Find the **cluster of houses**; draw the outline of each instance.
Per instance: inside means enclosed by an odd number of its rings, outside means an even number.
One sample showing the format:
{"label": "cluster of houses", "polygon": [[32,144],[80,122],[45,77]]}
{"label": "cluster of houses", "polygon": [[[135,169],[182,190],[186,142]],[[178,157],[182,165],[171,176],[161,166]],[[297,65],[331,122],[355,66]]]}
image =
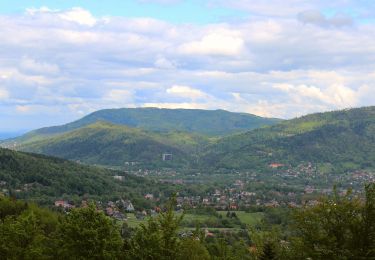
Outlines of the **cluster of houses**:
{"label": "cluster of houses", "polygon": [[[98,210],[103,211],[106,215],[118,220],[126,220],[126,213],[131,213],[135,212],[135,209],[131,201],[129,200],[120,199],[115,202],[111,201],[109,201],[105,204],[103,205],[100,201],[96,202],[96,206]],[[76,206],[73,202],[65,200],[58,200],[54,202],[54,206],[58,208],[60,208],[66,212],[67,212],[74,208],[79,207],[87,207],[89,203],[85,200],[82,201],[80,206]]]}
{"label": "cluster of houses", "polygon": [[109,201],[109,203],[108,201],[105,209],[105,213],[106,215],[118,220],[126,220],[126,212],[131,212],[131,213],[135,211],[135,209],[131,201],[129,200],[120,199],[115,202]]}

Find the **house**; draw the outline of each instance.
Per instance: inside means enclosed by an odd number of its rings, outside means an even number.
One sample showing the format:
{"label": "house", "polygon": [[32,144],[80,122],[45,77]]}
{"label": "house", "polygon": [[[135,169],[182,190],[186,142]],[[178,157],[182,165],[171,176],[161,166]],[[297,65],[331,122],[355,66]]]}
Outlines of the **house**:
{"label": "house", "polygon": [[125,176],[120,176],[116,175],[112,177],[116,180],[123,181],[125,180]]}
{"label": "house", "polygon": [[286,165],[279,163],[273,163],[269,164],[269,167],[275,169],[280,167],[284,167]]}
{"label": "house", "polygon": [[130,212],[134,212],[135,209],[132,203],[130,202],[132,201],[127,201],[127,204],[125,210],[126,208],[126,211]]}
{"label": "house", "polygon": [[170,153],[163,153],[162,158],[163,161],[171,161],[173,159],[173,155]]}
{"label": "house", "polygon": [[121,200],[116,201],[116,205],[125,210],[125,211],[132,212],[135,210],[135,209],[131,201],[129,200],[125,200],[121,199]]}
{"label": "house", "polygon": [[55,204],[54,202],[55,207],[61,207],[65,209],[70,209],[75,207],[72,205],[67,201],[61,200],[57,200],[59,201],[55,201]]}
{"label": "house", "polygon": [[149,200],[153,200],[154,197],[153,194],[146,194],[144,197],[144,198]]}

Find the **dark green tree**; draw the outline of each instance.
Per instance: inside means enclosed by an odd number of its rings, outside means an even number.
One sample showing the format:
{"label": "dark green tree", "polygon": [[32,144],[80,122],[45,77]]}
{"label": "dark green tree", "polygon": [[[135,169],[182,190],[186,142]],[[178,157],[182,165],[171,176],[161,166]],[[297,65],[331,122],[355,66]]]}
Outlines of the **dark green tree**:
{"label": "dark green tree", "polygon": [[86,208],[73,209],[59,227],[60,257],[63,257],[71,259],[114,259],[119,256],[122,244],[119,228],[115,225],[111,219],[105,216],[102,212],[98,212],[93,204]]}
{"label": "dark green tree", "polygon": [[266,242],[263,246],[263,250],[259,258],[259,260],[273,260],[277,259],[276,252],[274,251],[274,247],[272,243],[270,242]]}
{"label": "dark green tree", "polygon": [[365,202],[353,196],[349,191],[346,196],[340,196],[336,193],[332,198],[323,199],[320,204],[314,207],[306,208],[296,213],[294,217],[295,221],[294,230],[296,236],[292,240],[292,247],[294,258],[298,259],[310,257],[314,259],[371,259],[375,257],[375,242],[374,238],[375,222],[374,206],[375,204],[375,184],[366,186],[366,198]]}

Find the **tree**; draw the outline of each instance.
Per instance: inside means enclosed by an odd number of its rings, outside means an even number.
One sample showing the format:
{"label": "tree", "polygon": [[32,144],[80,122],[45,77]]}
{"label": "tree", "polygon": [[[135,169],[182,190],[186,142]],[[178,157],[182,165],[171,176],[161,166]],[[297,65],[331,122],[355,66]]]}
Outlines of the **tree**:
{"label": "tree", "polygon": [[149,218],[147,224],[141,224],[131,239],[125,241],[125,254],[128,259],[140,259],[145,260],[164,259],[168,260],[183,259],[209,259],[209,254],[203,243],[204,237],[198,228],[191,237],[181,239],[177,232],[184,215],[179,216],[175,214],[174,210],[176,203],[175,197],[172,197],[167,204],[165,212],[160,213],[157,217]]}
{"label": "tree", "polygon": [[182,220],[183,216],[176,216],[174,212],[174,207],[177,202],[174,196],[167,204],[166,211],[159,214],[156,218],[149,218],[147,225],[141,224],[130,241],[125,244],[125,251],[129,256],[130,259],[176,259],[181,242],[179,239],[177,231]]}
{"label": "tree", "polygon": [[4,221],[0,221],[0,259],[46,259],[48,255],[52,252],[53,241],[51,237],[52,233],[49,233],[49,228],[53,229],[53,227],[46,228],[46,220],[48,215],[43,219],[39,218],[38,214],[35,214],[33,210],[28,210],[18,217],[8,216]]}
{"label": "tree", "polygon": [[277,259],[276,254],[274,250],[274,247],[271,242],[267,241],[263,246],[263,250],[259,258],[259,260],[273,260]]}
{"label": "tree", "polygon": [[295,221],[294,228],[295,237],[292,240],[292,247],[294,258],[298,259],[310,257],[314,259],[370,259],[375,257],[375,231],[375,184],[371,184],[366,187],[366,201],[362,202],[359,198],[354,197],[349,190],[346,196],[339,196],[336,191],[333,198],[323,199],[320,204],[314,207],[304,209],[296,213],[294,217]]}
{"label": "tree", "polygon": [[181,244],[178,253],[177,259],[182,260],[207,260],[211,259],[209,253],[206,248],[198,238],[194,237],[190,238],[182,239]]}
{"label": "tree", "polygon": [[88,208],[73,209],[59,227],[59,239],[61,247],[59,254],[62,257],[78,259],[114,259],[118,257],[121,249],[122,242],[119,230],[110,218],[106,217],[103,213],[97,211],[94,204],[90,204]]}
{"label": "tree", "polygon": [[21,214],[24,210],[26,210],[28,206],[26,203],[17,201],[16,200],[5,197],[1,197],[0,195],[0,220],[6,219],[5,218],[5,217],[13,215],[13,216],[17,216]]}

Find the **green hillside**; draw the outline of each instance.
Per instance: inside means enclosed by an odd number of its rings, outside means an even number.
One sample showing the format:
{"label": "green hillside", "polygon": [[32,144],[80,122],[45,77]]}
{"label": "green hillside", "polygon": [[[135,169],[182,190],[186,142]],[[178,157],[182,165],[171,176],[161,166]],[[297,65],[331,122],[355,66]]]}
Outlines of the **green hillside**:
{"label": "green hillside", "polygon": [[[0,149],[0,192],[10,192],[10,195],[23,199],[38,201],[40,203],[50,203],[53,199],[90,197],[95,198],[113,198],[117,196],[127,195],[139,200],[145,188],[151,186],[148,182],[140,178],[104,169],[86,166],[60,159],[45,156],[12,151],[5,149]],[[125,175],[125,182],[117,181],[112,177],[117,174]]]}
{"label": "green hillside", "polygon": [[289,165],[296,165],[302,162],[314,162],[325,168],[333,166],[336,171],[342,171],[358,169],[375,168],[375,106],[355,109],[332,112],[314,114],[291,120],[282,122],[276,125],[224,138],[217,143],[208,147],[201,159],[205,166],[214,166],[218,168],[257,169],[266,169],[270,163],[279,163]]}
{"label": "green hillside", "polygon": [[[179,132],[158,133],[146,131],[136,128],[130,128],[125,126],[115,125],[104,122],[96,122],[96,123],[65,133],[23,144],[17,146],[17,150],[32,152],[54,156],[71,160],[77,160],[89,164],[95,164],[109,166],[124,166],[132,162],[143,166],[154,167],[187,166],[193,159],[192,154],[196,154],[201,146],[208,144],[209,140],[208,138],[194,134]],[[161,156],[165,153],[170,153],[174,156],[172,161],[163,161]]]}
{"label": "green hillside", "polygon": [[140,108],[122,108],[120,109],[111,109],[101,110],[88,115],[77,121],[61,126],[43,128],[29,133],[28,138],[37,135],[48,135],[66,132],[100,121],[104,121],[115,124],[152,131],[166,132],[173,131],[192,132],[212,136],[225,135],[254,129],[262,126],[275,124],[281,120],[277,119],[264,118],[249,114],[243,113],[234,113],[222,110],[177,109]]}

